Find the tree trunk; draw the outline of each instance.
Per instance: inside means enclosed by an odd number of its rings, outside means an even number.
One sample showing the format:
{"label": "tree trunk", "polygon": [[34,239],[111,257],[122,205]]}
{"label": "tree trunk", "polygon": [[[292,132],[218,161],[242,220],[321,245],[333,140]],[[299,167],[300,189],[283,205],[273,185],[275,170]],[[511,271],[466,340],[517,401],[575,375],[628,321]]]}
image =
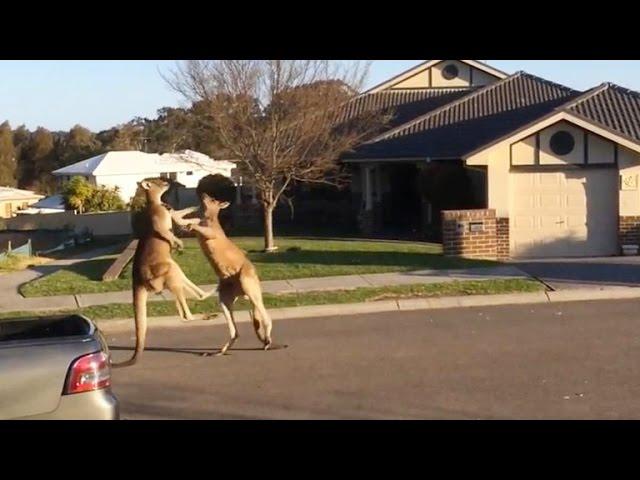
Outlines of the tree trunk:
{"label": "tree trunk", "polygon": [[264,239],[264,246],[265,244],[264,252],[273,252],[277,250],[277,245],[276,247],[274,243],[273,230],[273,215],[274,205],[264,205],[263,208]]}

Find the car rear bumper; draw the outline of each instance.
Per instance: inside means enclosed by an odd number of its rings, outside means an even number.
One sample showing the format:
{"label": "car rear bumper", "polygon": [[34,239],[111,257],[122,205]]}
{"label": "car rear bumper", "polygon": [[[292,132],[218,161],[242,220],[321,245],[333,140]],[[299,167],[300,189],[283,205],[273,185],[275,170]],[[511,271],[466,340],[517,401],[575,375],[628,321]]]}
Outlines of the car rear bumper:
{"label": "car rear bumper", "polygon": [[61,400],[56,410],[48,413],[27,417],[23,417],[24,420],[120,420],[119,402],[110,389],[103,389],[95,391],[61,396]]}

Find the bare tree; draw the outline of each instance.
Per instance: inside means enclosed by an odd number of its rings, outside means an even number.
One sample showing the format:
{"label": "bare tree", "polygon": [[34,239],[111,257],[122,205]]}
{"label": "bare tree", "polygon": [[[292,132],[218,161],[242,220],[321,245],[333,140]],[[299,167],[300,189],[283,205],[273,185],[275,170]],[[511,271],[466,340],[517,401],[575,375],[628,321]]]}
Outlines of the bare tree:
{"label": "bare tree", "polygon": [[273,234],[273,213],[278,201],[292,182],[305,182],[341,185],[348,179],[339,162],[339,157],[378,131],[389,118],[384,112],[365,111],[355,118],[346,114],[345,104],[358,95],[369,67],[358,62],[333,62],[322,60],[201,60],[184,62],[164,78],[171,87],[192,102],[205,102],[210,110],[213,127],[224,148],[241,162],[243,171],[256,187],[263,210],[265,252],[275,250]]}

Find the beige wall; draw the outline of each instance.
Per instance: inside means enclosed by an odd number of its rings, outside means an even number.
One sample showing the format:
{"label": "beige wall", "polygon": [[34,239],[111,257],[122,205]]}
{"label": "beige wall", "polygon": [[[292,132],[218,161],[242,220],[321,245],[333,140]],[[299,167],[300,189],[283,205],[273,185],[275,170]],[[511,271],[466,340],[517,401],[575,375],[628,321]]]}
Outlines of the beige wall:
{"label": "beige wall", "polygon": [[592,164],[603,163],[615,163],[615,143],[593,134],[588,134],[588,163]]}
{"label": "beige wall", "polygon": [[618,150],[618,159],[621,179],[635,179],[636,187],[629,189],[620,185],[620,201],[619,212],[620,216],[640,216],[640,154],[639,154],[619,145]]}
{"label": "beige wall", "polygon": [[[540,165],[584,164],[584,130],[564,122],[559,122],[539,132],[540,142],[540,148],[539,157]],[[575,141],[575,145],[572,151],[568,155],[559,156],[551,151],[550,144],[550,140],[553,135],[560,131],[566,131],[571,133]]]}
{"label": "beige wall", "polygon": [[[466,87],[471,85],[476,86],[483,86],[495,82],[497,79],[493,76],[462,62],[455,60],[446,60],[437,64],[432,67],[403,80],[402,80],[388,88],[395,89],[418,88],[437,87]],[[445,79],[442,75],[442,69],[451,64],[455,64],[458,68],[459,73],[457,78],[449,80]],[[431,85],[429,77],[431,71]],[[473,75],[470,74],[473,69]]]}
{"label": "beige wall", "polygon": [[534,135],[511,145],[511,157],[513,165],[535,165],[536,145],[536,137]]}
{"label": "beige wall", "polygon": [[421,88],[425,88],[429,86],[429,68],[392,86],[391,89]]}
{"label": "beige wall", "polygon": [[[538,132],[540,139],[540,152],[539,159],[541,165],[584,164],[584,136],[587,135],[588,148],[587,153],[587,163],[592,164],[610,164],[615,163],[615,143],[565,121],[561,121]],[[511,145],[511,160],[514,165],[535,165],[535,145],[536,135],[532,135]],[[549,145],[552,135],[561,130],[568,131],[574,136],[575,146],[572,152],[564,156],[558,156],[552,152]]]}
{"label": "beige wall", "polygon": [[88,228],[95,236],[116,235],[127,235],[132,233],[131,226],[130,211],[116,212],[95,213],[76,215],[72,212],[68,212],[48,214],[21,215],[11,219],[7,220],[6,225],[8,230],[59,230],[68,227],[73,229],[78,232]]}
{"label": "beige wall", "polygon": [[20,209],[33,204],[40,200],[40,197],[26,200],[23,199],[15,200],[0,201],[0,218],[10,218]]}
{"label": "beige wall", "polygon": [[[535,158],[535,134],[516,143],[509,145],[505,142],[497,145],[467,160],[468,165],[487,165],[488,191],[488,208],[495,209],[497,217],[509,217],[510,193],[510,155],[514,165],[533,165]],[[583,163],[584,157],[584,130],[566,122],[560,122],[540,131],[540,165],[560,165],[566,163]],[[620,215],[640,215],[640,155],[619,145],[618,150],[618,160],[622,174],[637,175],[638,189],[629,191],[620,191]],[[588,162],[592,164],[615,163],[614,144],[610,141],[602,138],[594,133],[588,132]],[[551,152],[548,146],[549,140],[552,134],[561,129],[573,132],[576,141],[575,150],[566,156],[558,157]]]}
{"label": "beige wall", "polygon": [[[462,87],[470,85],[470,71],[472,67],[464,63],[457,61],[446,60],[437,64],[432,67],[432,87]],[[454,64],[458,69],[458,76],[450,80],[445,79],[442,75],[442,70],[450,64]]]}

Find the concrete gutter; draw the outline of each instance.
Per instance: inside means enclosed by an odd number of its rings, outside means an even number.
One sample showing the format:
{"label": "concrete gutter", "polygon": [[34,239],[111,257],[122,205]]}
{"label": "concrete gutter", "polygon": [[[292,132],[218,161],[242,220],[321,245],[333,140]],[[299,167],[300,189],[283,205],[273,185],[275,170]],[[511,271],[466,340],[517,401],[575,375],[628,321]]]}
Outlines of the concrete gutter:
{"label": "concrete gutter", "polygon": [[[640,287],[608,287],[604,288],[589,288],[560,291],[486,295],[475,295],[447,297],[404,299],[344,304],[305,306],[268,309],[273,320],[335,316],[402,311],[508,305],[520,304],[555,303],[577,301],[624,299],[640,298]],[[177,316],[153,317],[149,319],[152,327],[170,328],[227,324],[223,316],[220,314],[209,320],[203,320],[203,315],[195,315],[196,321],[184,322]],[[95,322],[104,333],[114,333],[124,331],[133,331],[133,319],[121,319],[99,320]],[[250,322],[249,312],[244,310],[233,312],[237,323]]]}

